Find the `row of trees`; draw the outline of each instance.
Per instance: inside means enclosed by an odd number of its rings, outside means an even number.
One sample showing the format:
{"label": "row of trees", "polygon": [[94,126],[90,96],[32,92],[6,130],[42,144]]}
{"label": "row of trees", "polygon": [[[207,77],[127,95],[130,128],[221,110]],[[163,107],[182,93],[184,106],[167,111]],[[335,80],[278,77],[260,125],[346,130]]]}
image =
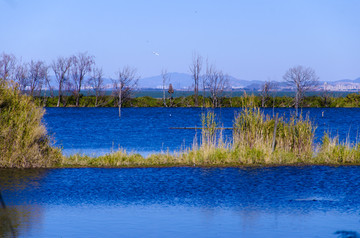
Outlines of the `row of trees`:
{"label": "row of trees", "polygon": [[[51,97],[54,97],[54,88],[49,75],[52,69],[58,88],[58,97],[57,106],[59,107],[63,100],[63,95],[68,92],[75,96],[76,102],[76,106],[79,106],[80,91],[87,87],[94,91],[96,98],[95,106],[99,104],[98,100],[102,94],[105,88],[103,70],[95,65],[95,56],[89,55],[86,52],[68,57],[59,57],[49,65],[40,60],[32,60],[28,63],[22,62],[22,60],[17,60],[15,56],[11,54],[2,53],[0,56],[0,79],[8,81],[14,81],[21,92],[26,93],[32,96],[41,96],[42,92],[45,88],[49,90]],[[113,94],[117,99],[117,103],[119,107],[119,115],[121,115],[121,107],[124,102],[130,98],[131,94],[136,87],[139,77],[137,76],[136,69],[126,66],[116,72],[117,78],[112,79],[113,85]]]}
{"label": "row of trees", "polygon": [[[48,88],[52,97],[53,95],[53,89],[49,75],[49,71],[53,70],[58,87],[58,99],[57,106],[60,106],[64,92],[70,92],[76,97],[76,106],[79,106],[80,93],[85,84],[89,88],[94,91],[96,98],[96,107],[98,104],[98,99],[101,95],[105,87],[102,69],[96,66],[94,56],[86,54],[86,52],[68,57],[59,57],[49,65],[40,60],[36,61],[32,60],[28,63],[24,63],[20,60],[17,60],[14,55],[2,53],[0,56],[0,79],[15,81],[21,91],[28,93],[32,96],[36,95],[40,96],[43,89]],[[229,85],[229,77],[220,70],[216,69],[215,65],[205,62],[205,71],[203,74],[203,67],[204,61],[201,55],[195,53],[191,64],[189,67],[193,80],[195,106],[199,106],[199,92],[201,87],[203,92],[203,98],[205,98],[205,92],[209,92],[213,107],[217,107],[221,105],[221,100],[223,93]],[[283,77],[283,79],[296,89],[296,95],[294,101],[294,105],[296,109],[300,106],[306,91],[310,90],[318,83],[318,78],[313,69],[301,66],[295,66],[287,71]],[[125,66],[116,73],[117,78],[113,80],[113,96],[117,98],[117,104],[119,108],[119,116],[121,116],[121,107],[131,96],[138,83],[139,77],[135,68]],[[269,97],[269,93],[272,87],[270,82],[265,82],[262,88],[263,104],[265,104]],[[165,69],[162,71],[163,85],[163,96],[164,106],[166,106],[165,99],[165,86],[166,82],[170,81],[170,76]],[[171,95],[174,91],[172,87],[168,91]]]}
{"label": "row of trees", "polygon": [[[192,63],[189,68],[190,72],[191,72],[194,84],[194,88],[195,106],[198,106],[199,86],[202,85],[205,99],[205,91],[208,90],[211,96],[213,106],[216,107],[220,105],[219,101],[225,88],[229,86],[229,77],[221,72],[223,71],[216,70],[215,65],[209,65],[208,60],[206,60],[206,71],[204,75],[202,75],[203,59],[199,54],[194,53]],[[294,106],[296,109],[296,114],[298,114],[298,109],[304,98],[306,92],[313,89],[318,83],[318,78],[314,70],[310,67],[296,66],[287,70],[283,77],[283,78],[289,85],[295,89],[296,94],[294,101]],[[262,102],[263,107],[268,99],[269,101],[269,93],[273,88],[273,84],[269,81],[265,81],[261,88]]]}

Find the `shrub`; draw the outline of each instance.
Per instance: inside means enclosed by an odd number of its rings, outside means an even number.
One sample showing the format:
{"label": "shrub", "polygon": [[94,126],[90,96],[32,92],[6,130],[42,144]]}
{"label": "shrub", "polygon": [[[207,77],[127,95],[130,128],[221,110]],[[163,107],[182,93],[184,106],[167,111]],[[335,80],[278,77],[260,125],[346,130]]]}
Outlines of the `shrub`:
{"label": "shrub", "polygon": [[42,122],[42,118],[45,110],[37,107],[30,97],[20,94],[16,87],[0,79],[0,167],[14,167],[18,168],[39,167],[50,167],[55,165],[61,157],[60,149],[50,147],[50,139]]}

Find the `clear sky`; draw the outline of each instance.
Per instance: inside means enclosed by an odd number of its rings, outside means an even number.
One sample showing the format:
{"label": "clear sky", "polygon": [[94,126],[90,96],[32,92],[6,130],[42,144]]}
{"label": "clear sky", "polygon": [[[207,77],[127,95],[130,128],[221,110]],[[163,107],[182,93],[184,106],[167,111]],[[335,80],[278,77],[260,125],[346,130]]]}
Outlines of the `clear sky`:
{"label": "clear sky", "polygon": [[[190,0],[133,0],[129,1],[109,0],[0,0],[0,52],[12,53],[17,57],[22,57],[24,61],[41,59],[48,63],[60,56],[66,56],[85,51],[96,57],[96,63],[104,69],[105,76],[114,77],[117,70],[125,65],[136,67],[142,77],[157,75],[165,68],[169,72],[188,73],[193,52],[196,51],[226,73],[240,79],[255,80],[282,80],[282,76],[288,68],[298,64],[313,67],[321,80],[330,81],[341,79],[354,79],[360,76],[360,0],[224,0],[220,1]],[[159,57],[152,52],[159,52]]]}

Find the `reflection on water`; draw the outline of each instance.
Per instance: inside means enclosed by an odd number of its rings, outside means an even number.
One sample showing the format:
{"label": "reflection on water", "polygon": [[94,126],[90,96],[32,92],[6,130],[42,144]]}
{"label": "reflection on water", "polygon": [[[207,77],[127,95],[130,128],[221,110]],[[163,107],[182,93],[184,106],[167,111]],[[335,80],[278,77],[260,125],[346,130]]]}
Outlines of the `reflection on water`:
{"label": "reflection on water", "polygon": [[[127,169],[60,169],[38,170],[1,170],[0,188],[8,208],[11,220],[18,237],[193,237],[285,237],[291,234],[291,237],[350,237],[358,234],[360,225],[359,217],[360,207],[360,167],[336,167],[311,166],[300,167],[248,168],[149,168]],[[2,228],[1,235],[7,234],[11,238],[9,228]]]}
{"label": "reflection on water", "polygon": [[0,211],[0,237],[12,237],[25,236],[29,233],[34,225],[41,224],[42,214],[42,207],[35,204],[29,204],[23,203],[15,205],[11,202],[15,199],[15,196],[3,198],[2,191],[19,191],[31,187],[35,188],[39,186],[39,182],[46,173],[46,170],[38,169],[34,170],[30,169],[0,169],[0,200],[1,204]]}

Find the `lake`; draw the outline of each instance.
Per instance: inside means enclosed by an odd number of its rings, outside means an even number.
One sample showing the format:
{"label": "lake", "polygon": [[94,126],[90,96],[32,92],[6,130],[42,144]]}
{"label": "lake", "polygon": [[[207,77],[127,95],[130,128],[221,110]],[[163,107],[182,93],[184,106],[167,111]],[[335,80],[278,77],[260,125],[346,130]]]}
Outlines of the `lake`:
{"label": "lake", "polygon": [[[0,237],[269,237],[360,237],[360,166],[329,167],[325,166],[309,166],[301,167],[286,167],[228,168],[198,168],[194,167],[174,168],[143,168],[121,169],[88,168],[74,169],[0,169],[0,190],[6,209],[0,207]],[[207,110],[198,108],[123,108],[121,120],[115,108],[47,108],[44,120],[48,130],[54,137],[56,145],[63,148],[65,154],[81,153],[98,155],[110,152],[120,147],[144,155],[155,152],[178,151],[192,146],[195,137],[199,140],[200,131],[169,129],[173,127],[201,127],[201,113]],[[324,132],[328,132],[352,143],[357,142],[360,110],[356,108],[318,109],[303,109],[317,127],[315,140],[319,143]],[[223,108],[214,110],[222,126],[231,128],[234,117],[241,109]],[[265,113],[271,115],[275,113],[289,117],[294,109],[264,109]],[[231,141],[231,130],[224,130],[225,137]]]}

